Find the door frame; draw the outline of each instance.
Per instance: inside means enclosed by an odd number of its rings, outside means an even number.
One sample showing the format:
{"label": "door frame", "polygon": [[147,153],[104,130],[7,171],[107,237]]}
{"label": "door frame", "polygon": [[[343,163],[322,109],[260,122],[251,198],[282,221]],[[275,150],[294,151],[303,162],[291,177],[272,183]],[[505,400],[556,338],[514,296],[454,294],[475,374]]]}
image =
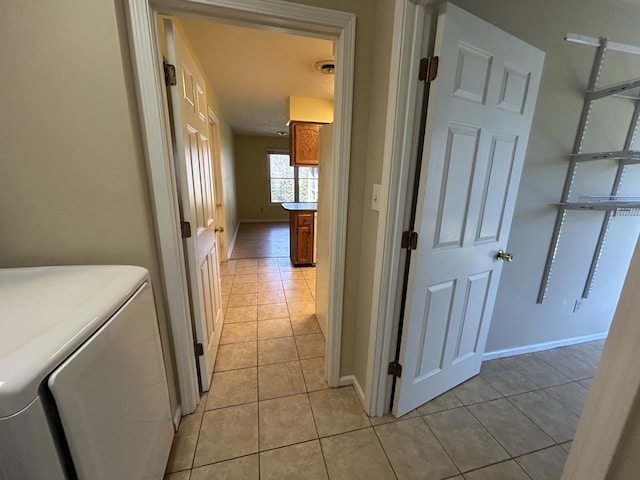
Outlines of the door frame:
{"label": "door frame", "polygon": [[330,283],[325,374],[330,386],[339,386],[346,240],[346,229],[351,138],[354,63],[355,59],[355,14],[275,0],[126,0],[126,10],[135,87],[139,112],[141,133],[147,169],[160,258],[160,265],[173,343],[173,350],[181,402],[175,418],[194,412],[199,400],[199,392],[196,368],[182,240],[179,234],[179,213],[166,96],[158,42],[156,14],[183,15],[195,15],[212,20],[240,25],[315,36],[336,41],[336,66],[334,104],[334,138],[333,155],[337,162],[331,180],[333,184],[330,213],[330,252],[329,275]]}
{"label": "door frame", "polygon": [[428,53],[424,49],[424,35],[429,32],[429,25],[425,23],[428,2],[417,0],[395,0],[389,91],[387,102],[387,125],[384,144],[384,157],[381,183],[386,196],[381,202],[383,206],[380,212],[377,235],[377,244],[374,277],[374,292],[371,313],[371,326],[369,338],[369,352],[366,374],[365,408],[371,416],[380,416],[390,410],[389,405],[392,378],[387,374],[388,363],[393,360],[398,321],[399,293],[402,287],[401,266],[404,262],[405,253],[401,246],[402,233],[405,228],[405,219],[411,190],[410,177],[415,161],[417,130],[420,112],[416,107],[416,99],[421,95],[423,86],[418,80],[419,60]]}

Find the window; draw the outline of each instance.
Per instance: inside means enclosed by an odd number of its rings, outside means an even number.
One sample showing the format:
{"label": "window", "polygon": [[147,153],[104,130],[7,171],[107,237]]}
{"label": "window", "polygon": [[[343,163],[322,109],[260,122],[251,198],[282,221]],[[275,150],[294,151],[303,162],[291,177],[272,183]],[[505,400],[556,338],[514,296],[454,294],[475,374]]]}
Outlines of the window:
{"label": "window", "polygon": [[317,167],[290,167],[289,153],[277,152],[268,152],[267,156],[268,160],[270,203],[297,202],[317,202],[318,182],[318,171]]}

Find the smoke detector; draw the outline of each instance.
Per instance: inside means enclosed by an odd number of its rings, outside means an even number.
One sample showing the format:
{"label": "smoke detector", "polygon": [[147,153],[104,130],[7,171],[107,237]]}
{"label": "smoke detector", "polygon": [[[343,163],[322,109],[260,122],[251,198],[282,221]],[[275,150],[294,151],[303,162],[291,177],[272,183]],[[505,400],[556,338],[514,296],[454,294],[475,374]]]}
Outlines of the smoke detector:
{"label": "smoke detector", "polygon": [[326,60],[322,60],[315,63],[314,68],[319,72],[325,74],[335,74],[335,61],[332,59],[328,59]]}

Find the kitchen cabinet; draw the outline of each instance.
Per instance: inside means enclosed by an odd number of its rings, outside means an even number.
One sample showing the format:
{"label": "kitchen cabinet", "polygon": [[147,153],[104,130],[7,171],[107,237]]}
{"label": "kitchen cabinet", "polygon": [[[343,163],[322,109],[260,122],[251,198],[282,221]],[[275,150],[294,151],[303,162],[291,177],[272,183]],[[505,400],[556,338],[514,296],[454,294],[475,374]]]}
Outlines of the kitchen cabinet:
{"label": "kitchen cabinet", "polygon": [[308,122],[292,121],[289,126],[290,132],[290,162],[291,166],[317,166],[319,155],[319,131],[322,124]]}
{"label": "kitchen cabinet", "polygon": [[290,257],[293,265],[310,265],[315,262],[314,253],[314,231],[315,227],[314,222],[315,212],[317,208],[317,204],[313,203],[283,203],[282,207],[289,211],[290,225]]}

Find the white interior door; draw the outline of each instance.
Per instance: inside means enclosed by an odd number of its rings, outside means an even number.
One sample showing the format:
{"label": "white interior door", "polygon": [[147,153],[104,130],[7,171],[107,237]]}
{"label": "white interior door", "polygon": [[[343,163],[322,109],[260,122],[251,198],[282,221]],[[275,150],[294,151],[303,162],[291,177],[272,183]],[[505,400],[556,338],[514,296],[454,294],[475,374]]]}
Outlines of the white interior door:
{"label": "white interior door", "polygon": [[440,60],[438,76],[431,84],[415,231],[419,234],[417,248],[411,259],[407,305],[400,352],[402,375],[397,382],[392,412],[398,417],[479,373],[503,262],[496,259],[498,251],[506,247],[544,59],[543,52],[455,6],[444,3],[441,8],[438,20],[434,53]]}
{"label": "white interior door", "polygon": [[221,302],[218,249],[215,216],[214,188],[208,122],[205,79],[193,57],[182,33],[171,20],[164,20],[168,60],[176,69],[177,84],[171,87],[171,98],[175,136],[175,151],[176,175],[178,180],[179,200],[183,221],[190,223],[191,237],[185,239],[186,260],[196,342],[203,344],[203,355],[198,357],[201,386],[204,392],[209,389],[223,321]]}

